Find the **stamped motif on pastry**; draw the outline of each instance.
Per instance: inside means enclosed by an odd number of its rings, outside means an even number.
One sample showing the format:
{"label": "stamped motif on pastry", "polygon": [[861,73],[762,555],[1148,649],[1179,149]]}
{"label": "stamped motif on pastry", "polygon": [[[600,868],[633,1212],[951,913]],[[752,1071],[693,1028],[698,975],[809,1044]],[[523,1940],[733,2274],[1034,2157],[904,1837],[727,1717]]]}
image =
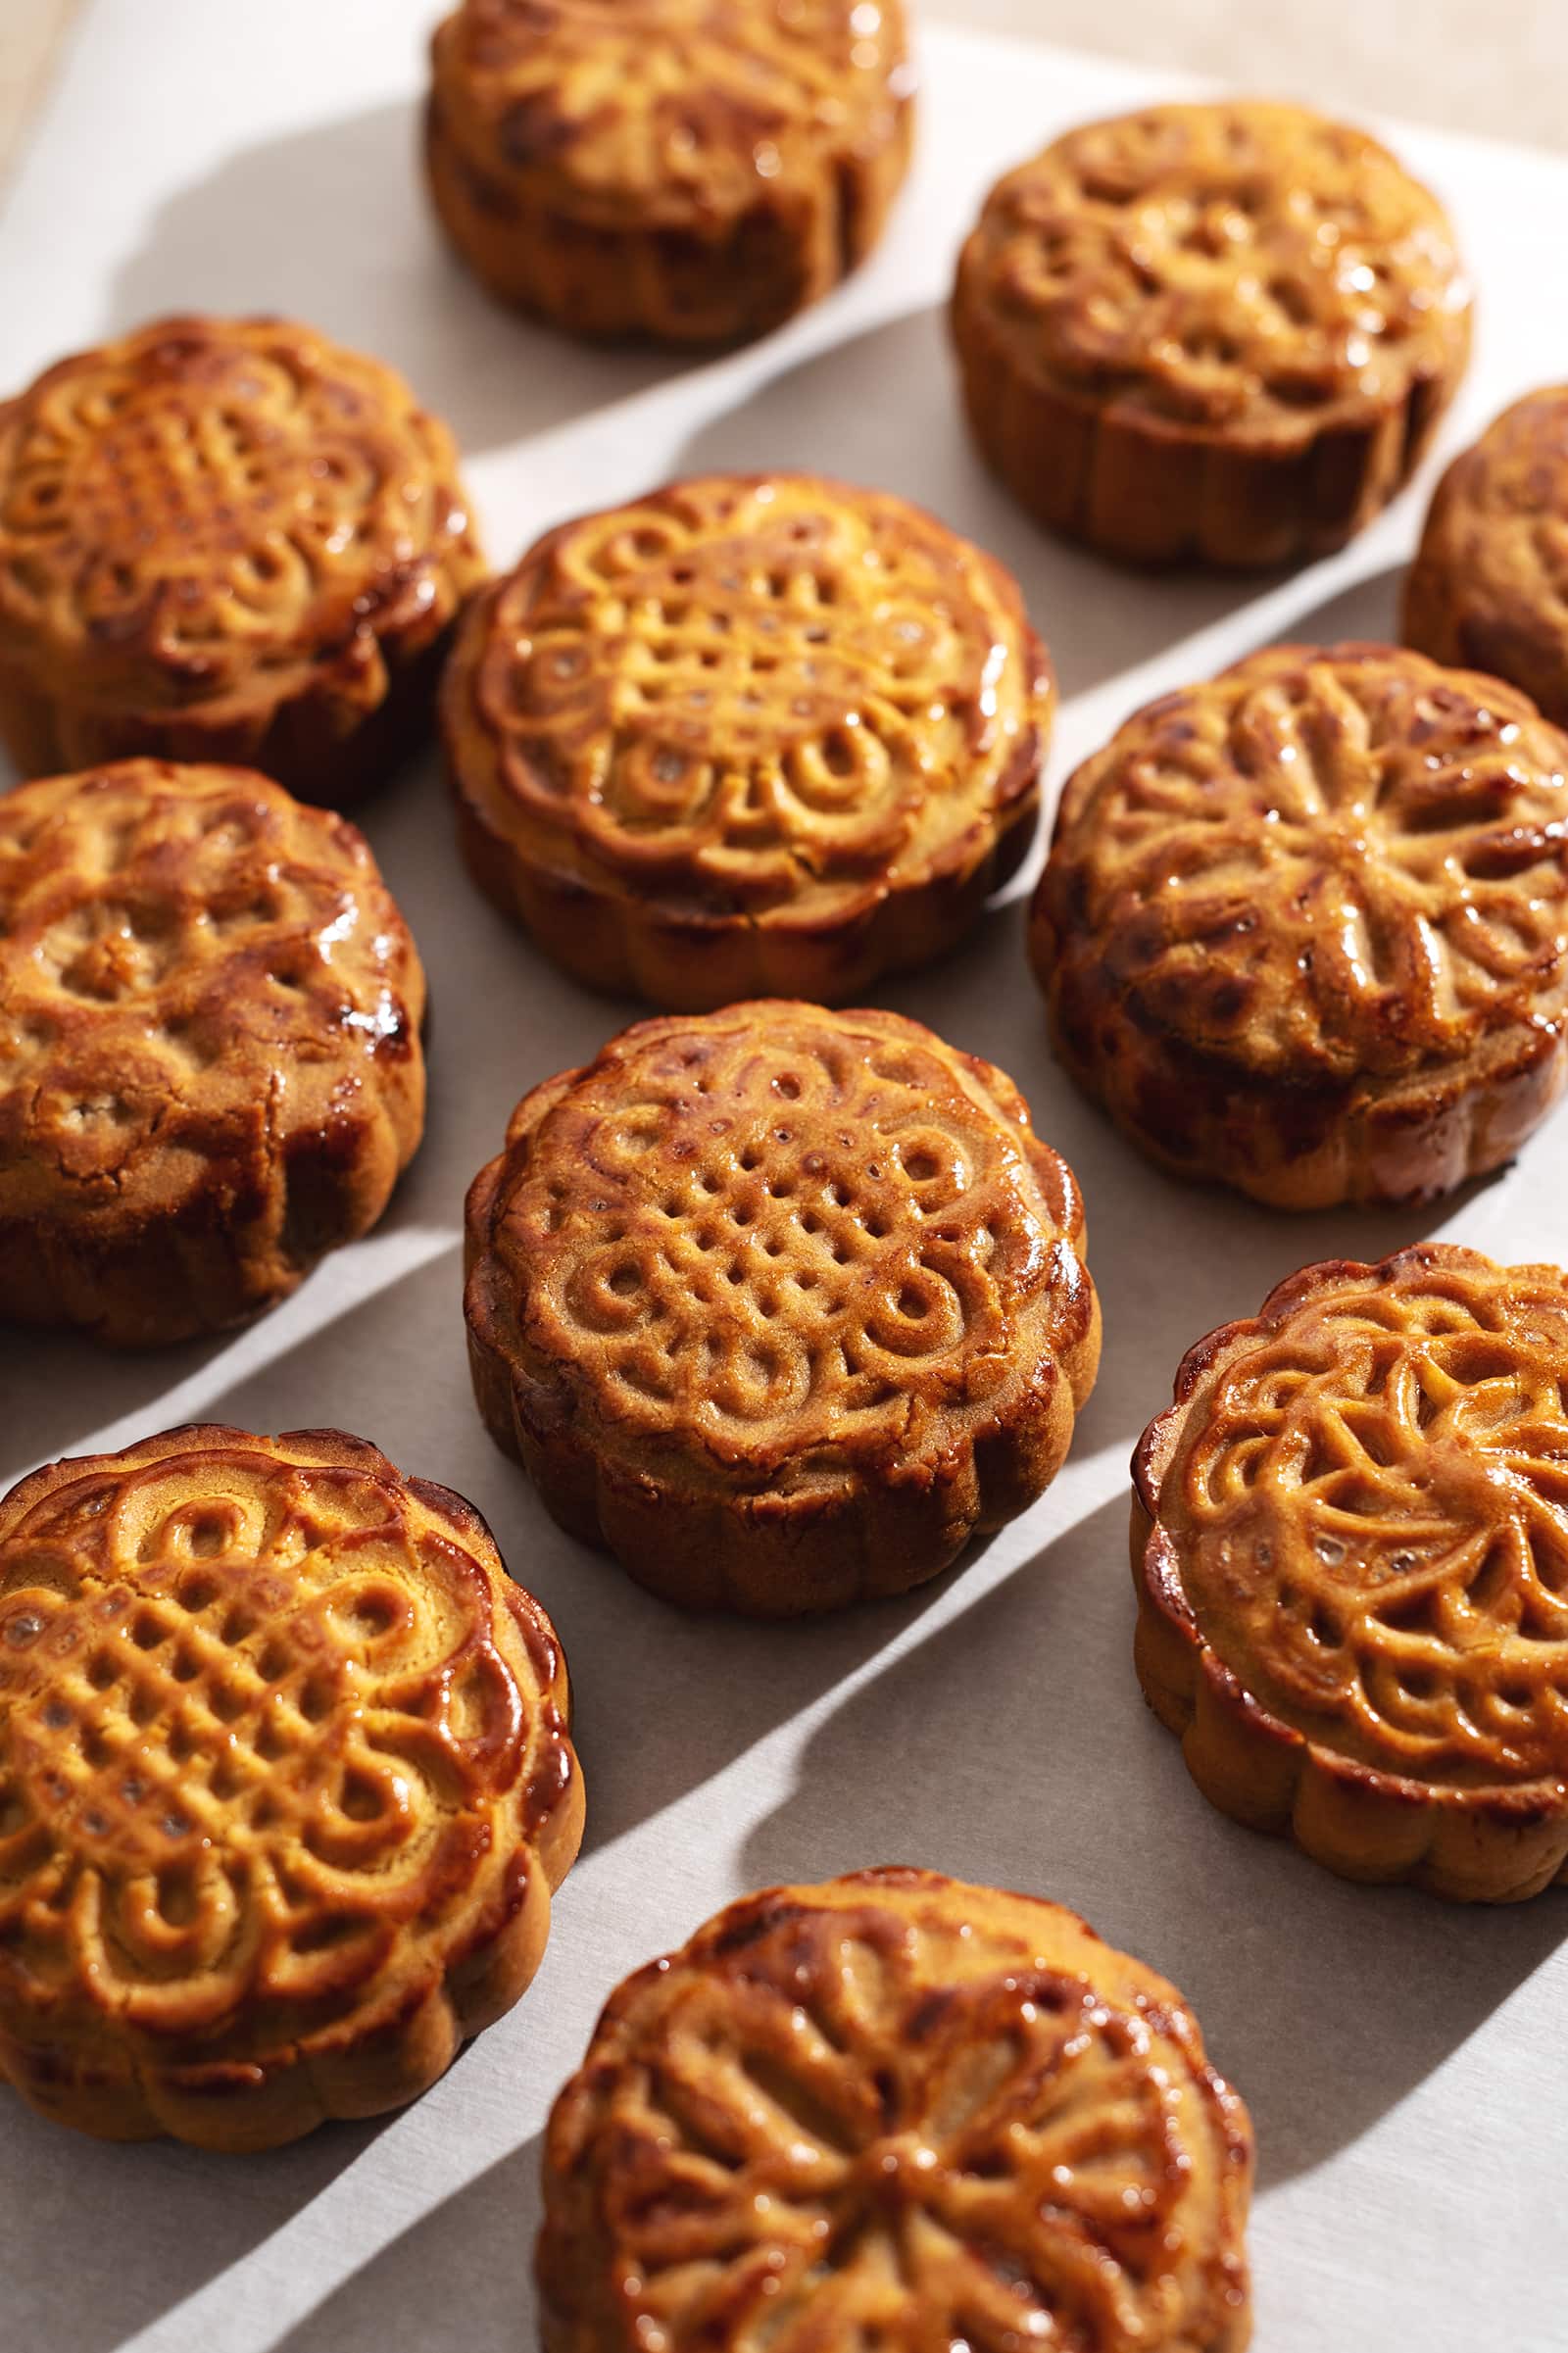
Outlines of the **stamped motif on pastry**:
{"label": "stamped motif on pastry", "polygon": [[998,182],[962,254],[953,314],[971,419],[989,460],[1041,519],[1126,557],[1261,565],[1327,550],[1360,527],[1406,478],[1462,371],[1469,349],[1470,291],[1444,210],[1387,150],[1360,131],[1287,104],[1233,102],[1161,106],[1077,128]]}
{"label": "stamped motif on pastry", "polygon": [[[580,1446],[597,1449],[599,1491],[589,1527],[647,1581],[686,1598],[725,1597],[725,1543],[737,1546],[735,1600],[776,1608],[821,1606],[811,1577],[831,1577],[831,1598],[935,1572],[972,1526],[1009,1515],[1053,1473],[1093,1372],[1099,1320],[1081,1252],[1082,1209],[1066,1164],[1035,1139],[1008,1081],[898,1016],[778,1004],[736,1006],[702,1020],[650,1022],[623,1034],[588,1069],[550,1083],[517,1108],[507,1149],[470,1193],[468,1315],[482,1410],[501,1442],[521,1453],[570,1526],[587,1516]],[[667,1478],[668,1561],[621,1531],[621,1510]],[[718,1515],[702,1595],[680,1533],[681,1512]],[[898,1565],[871,1524],[908,1512]],[[825,1541],[790,1565],[791,1518]]]}
{"label": "stamped motif on pastry", "polygon": [[1333,649],[1274,648],[1146,709],[1069,781],[1035,907],[1031,948],[1068,1063],[1157,1157],[1291,1205],[1438,1191],[1509,1156],[1559,1092],[1568,981],[1562,915],[1568,893],[1568,741],[1500,681],[1446,669],[1398,649],[1352,645]]}
{"label": "stamped motif on pastry", "polygon": [[245,770],[140,760],[30,783],[0,800],[0,1313],[29,1323],[78,1323],[113,1341],[153,1344],[232,1322],[285,1295],[325,1250],[372,1225],[422,1130],[424,978],[415,947],[360,834],[340,817],[301,807],[271,781]]}
{"label": "stamped motif on pastry", "polygon": [[[544,1613],[507,1584],[482,1522],[446,1492],[403,1483],[373,1448],[322,1433],[276,1441],[200,1429],[35,1475],[0,1506],[0,2054],[26,2096],[90,2131],[172,2131],[227,2146],[230,2110],[244,2145],[292,2135],[337,2108],[328,2056],[360,2032],[390,2034],[391,2014],[441,1994],[445,1974],[520,1919],[543,1847],[559,1880],[580,1802],[563,1710],[564,1671]],[[286,2130],[245,2124],[247,2070],[260,2099],[274,2074],[288,2084]],[[319,2032],[323,2066],[310,2076],[309,2035]],[[191,2121],[207,2087],[214,2132]],[[393,2068],[382,2106],[409,2096]]]}
{"label": "stamped motif on pastry", "polygon": [[876,971],[936,953],[964,927],[1028,846],[1054,696],[1049,666],[1011,580],[989,558],[903,501],[804,476],[695,480],[550,533],[477,609],[463,635],[443,698],[447,751],[475,876],[579,975],[609,986],[620,975],[667,1005],[702,1005],[766,983],[839,996]]}
{"label": "stamped motif on pastry", "polygon": [[[1472,1251],[1429,1244],[1373,1267],[1330,1261],[1282,1284],[1254,1321],[1225,1328],[1192,1351],[1178,1380],[1176,1406],[1152,1425],[1140,1450],[1141,1671],[1153,1705],[1187,1737],[1192,1769],[1216,1803],[1274,1829],[1293,1825],[1304,1845],[1354,1877],[1420,1877],[1446,1893],[1496,1895],[1532,1892],[1568,1855],[1562,1783],[1568,1767],[1568,1525],[1559,1467],[1568,1436],[1568,1284],[1551,1266],[1501,1267]],[[1246,1745],[1273,1751],[1247,1790],[1241,1768]]]}
{"label": "stamped motif on pastry", "polygon": [[993,199],[984,251],[995,301],[1036,338],[1041,355],[1069,376],[1117,381],[1119,393],[1176,417],[1223,421],[1269,407],[1292,414],[1330,406],[1408,372],[1418,347],[1441,334],[1463,292],[1437,206],[1383,149],[1357,130],[1282,105],[1162,107],[1076,130],[1004,183]]}
{"label": "stamped motif on pastry", "polygon": [[[0,410],[0,727],[26,773],[133,753],[254,760],[307,798],[338,802],[372,779],[360,771],[357,730],[377,713],[417,658],[434,650],[482,572],[448,434],[390,370],[286,320],[163,319],[116,342],[62,361]],[[399,710],[405,734],[425,714],[410,706]]]}
{"label": "stamped motif on pastry", "polygon": [[763,2328],[780,2348],[854,2345],[872,2333],[892,2349],[953,2339],[1062,2343],[1105,2353],[1130,2344],[1237,2353],[1249,2337],[1242,2241],[1250,2155],[1245,2109],[1206,2065],[1197,2029],[1176,1992],[1054,1905],[958,1885],[929,1873],[889,1870],[747,1897],[708,1924],[685,1948],[628,1981],[610,2000],[581,2072],[557,2102],[546,2146],[546,2217],[538,2254],[546,2346],[604,2350],[642,2340],[673,2352]]}
{"label": "stamped motif on pastry", "polygon": [[433,200],[453,242],[492,292],[580,335],[646,335],[678,343],[727,341],[762,332],[824,293],[874,245],[908,164],[914,84],[901,0],[466,0],[436,29],[426,149]]}

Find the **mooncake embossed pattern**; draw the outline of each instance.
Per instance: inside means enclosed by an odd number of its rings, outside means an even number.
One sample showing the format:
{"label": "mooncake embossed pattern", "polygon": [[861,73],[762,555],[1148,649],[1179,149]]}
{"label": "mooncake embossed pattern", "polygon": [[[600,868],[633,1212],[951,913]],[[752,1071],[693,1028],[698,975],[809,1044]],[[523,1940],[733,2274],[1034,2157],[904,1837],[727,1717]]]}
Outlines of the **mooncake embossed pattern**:
{"label": "mooncake embossed pattern", "polygon": [[1029,1504],[1058,1469],[1099,1359],[1099,1308],[1083,1257],[1083,1205],[1066,1163],[1034,1136],[1023,1102],[1005,1076],[900,1016],[771,1001],[640,1025],[613,1039],[592,1065],[547,1082],[518,1104],[504,1151],[469,1191],[466,1309],[477,1402],[497,1442],[523,1460],[555,1515],[657,1592],[690,1604],[789,1615],[905,1589],[945,1568],[976,1530],[995,1528]]}
{"label": "mooncake embossed pattern", "polygon": [[1314,1856],[1355,1879],[1412,1879],[1451,1897],[1507,1899],[1535,1893],[1568,1864],[1568,1277],[1551,1265],[1499,1266],[1469,1249],[1417,1245],[1375,1266],[1330,1260],[1288,1279],[1252,1319],[1222,1328],[1193,1348],[1178,1374],[1175,1405],[1149,1428],[1137,1454],[1133,1547],[1140,1601],[1138,1667],[1151,1705],[1180,1735],[1194,1779],[1218,1807],[1261,1828],[1289,1832]]}
{"label": "mooncake embossed pattern", "polygon": [[827,292],[875,245],[909,163],[915,85],[899,0],[466,0],[434,34],[425,155],[435,208],[454,245],[493,294],[578,335],[646,336],[678,344],[726,343],[762,333]]}
{"label": "mooncake embossed pattern", "polygon": [[1532,392],[1499,416],[1474,445],[1453,460],[1434,495],[1419,549],[1404,580],[1402,633],[1406,642],[1440,661],[1465,664],[1502,677],[1530,695],[1553,723],[1568,725],[1568,385]]}
{"label": "mooncake embossed pattern", "polygon": [[1470,344],[1470,290],[1444,210],[1375,139],[1291,104],[1232,100],[1160,106],[1076,128],[998,182],[961,255],[953,319],[970,419],[983,454],[1023,504],[1050,526],[1135,561],[1268,564],[1325,553],[1361,528],[1408,477],[1464,370]]}
{"label": "mooncake embossed pattern", "polygon": [[1272,648],[1141,711],[1068,781],[1033,913],[1030,948],[1064,1063],[1149,1154],[1179,1173],[1219,1178],[1281,1207],[1433,1196],[1508,1159],[1561,1094],[1568,983],[1568,742],[1517,690],[1396,648]]}
{"label": "mooncake embossed pattern", "polygon": [[163,319],[110,343],[61,361],[0,409],[0,737],[26,775],[136,754],[254,763],[303,798],[341,806],[377,781],[426,726],[451,622],[485,575],[448,432],[390,368],[286,319]]}
{"label": "mooncake embossed pattern", "polygon": [[119,1345],[162,1344],[231,1324],[284,1298],[327,1250],[359,1237],[378,1219],[423,1130],[423,973],[414,943],[360,833],[343,817],[302,807],[265,776],[239,769],[138,760],[33,782],[0,799],[0,1317],[36,1325],[73,1324]]}
{"label": "mooncake embossed pattern", "polygon": [[1176,1990],[1054,1904],[900,1868],[747,1895],[615,1991],[550,2122],[538,2261],[546,2353],[682,2353],[765,2339],[781,2353],[835,2353],[874,2341],[895,2353],[933,2353],[954,2343],[1059,2345],[1076,2353],[1241,2353],[1250,2334],[1244,2240],[1252,2154],[1247,2110],[1207,2064],[1198,2026]]}
{"label": "mooncake embossed pattern", "polygon": [[331,1431],[270,1439],[212,1426],[169,1432],[115,1454],[66,1461],[32,1474],[0,1502],[0,2072],[40,2112],[108,2138],[170,2133],[211,2148],[256,2149],[297,2136],[327,2117],[369,2115],[411,2099],[444,2070],[463,2040],[511,2007],[534,1973],[548,1934],[550,1894],[572,1861],[581,1829],[581,1787],[567,1731],[565,1667],[547,1616],[506,1574],[484,1522],[449,1491],[401,1477],[374,1447]]}
{"label": "mooncake embossed pattern", "polygon": [[990,558],[904,501],[808,476],[697,478],[554,530],[476,605],[461,634],[443,693],[443,728],[465,847],[475,881],[580,981],[641,993],[667,1009],[705,1009],[759,991],[838,1001],[955,943],[1026,853],[1036,822],[1039,769],[1054,702],[1051,669],[1011,578]]}

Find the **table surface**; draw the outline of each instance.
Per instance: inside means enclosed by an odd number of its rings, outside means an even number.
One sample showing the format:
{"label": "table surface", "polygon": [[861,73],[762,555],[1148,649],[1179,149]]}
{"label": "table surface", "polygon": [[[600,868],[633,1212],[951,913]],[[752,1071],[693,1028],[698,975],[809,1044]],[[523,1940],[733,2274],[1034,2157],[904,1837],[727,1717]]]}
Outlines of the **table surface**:
{"label": "table surface", "polygon": [[[1221,76],[1235,84],[1289,94],[1348,112],[1373,111],[1551,147],[1568,146],[1568,115],[1560,102],[1568,71],[1568,8],[1557,0],[1316,0],[1306,8],[1259,7],[1254,0],[1123,0],[1112,10],[1102,0],[914,0],[921,18],[1100,51],[1138,63]],[[4,0],[0,25],[0,175],[24,142],[81,0]],[[150,30],[159,21],[158,0],[142,0]]]}

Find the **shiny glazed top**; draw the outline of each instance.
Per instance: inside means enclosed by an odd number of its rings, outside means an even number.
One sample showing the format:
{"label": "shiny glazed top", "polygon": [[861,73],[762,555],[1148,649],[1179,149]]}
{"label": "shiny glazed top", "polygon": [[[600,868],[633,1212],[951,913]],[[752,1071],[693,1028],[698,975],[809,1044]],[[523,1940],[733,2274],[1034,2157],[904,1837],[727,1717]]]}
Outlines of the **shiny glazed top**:
{"label": "shiny glazed top", "polygon": [[1470,293],[1445,211],[1376,140],[1291,104],[1232,101],[1159,106],[1075,129],[999,182],[962,256],[961,299],[983,309],[1024,374],[1138,418],[1162,418],[1235,439],[1304,440],[1374,406],[1401,403],[1414,383],[1448,376],[1462,362],[1469,336]]}
{"label": "shiny glazed top", "polygon": [[1460,1789],[1568,1778],[1568,1278],[1551,1265],[1500,1266],[1468,1249],[1424,1244],[1374,1266],[1331,1260],[1281,1284],[1255,1318],[1220,1329],[1191,1350],[1178,1377],[1175,1405],[1146,1433],[1135,1469],[1155,1528],[1144,1570],[1162,1601],[1271,1717],[1339,1756],[1429,1786]]}
{"label": "shiny glazed top", "polygon": [[220,1181],[240,1203],[290,1134],[361,1120],[383,1090],[413,1101],[416,1136],[424,978],[416,948],[359,831],[341,816],[298,805],[280,786],[249,770],[132,760],[79,775],[36,780],[0,799],[0,1216],[48,1216],[63,1209],[170,1207]]}
{"label": "shiny glazed top", "polygon": [[1037,905],[1057,960],[1082,965],[1147,1028],[1263,1075],[1329,1083],[1370,1073],[1387,1079],[1471,1054],[1491,1034],[1533,1023],[1560,1029],[1568,1000],[1568,741],[1521,694],[1494,679],[1445,668],[1402,649],[1353,644],[1331,648],[1273,647],[1140,711],[1068,781]]}
{"label": "shiny glazed top", "polygon": [[359,668],[371,695],[374,641],[394,633],[409,643],[433,640],[484,575],[446,427],[417,408],[409,386],[391,369],[286,319],[170,318],[59,363],[0,410],[0,634],[12,659],[24,658],[57,690],[137,711],[281,701],[328,662],[349,689]]}
{"label": "shiny glazed top", "polygon": [[574,210],[649,224],[701,224],[779,192],[803,174],[816,180],[835,155],[886,147],[914,89],[900,0],[465,0],[434,36],[436,98],[479,163],[564,190]]}
{"label": "shiny glazed top", "polygon": [[551,532],[469,615],[449,676],[444,719],[466,790],[490,823],[550,871],[705,910],[755,912],[785,906],[804,920],[841,916],[888,877],[912,884],[968,859],[1032,791],[1053,699],[1051,672],[1013,581],[991,559],[905,501],[803,475],[698,478]]}
{"label": "shiny glazed top", "polygon": [[619,1454],[673,1455],[698,1486],[759,1482],[777,1494],[833,1490],[859,1467],[896,1467],[957,1446],[998,1421],[1082,1343],[1094,1317],[1080,1197],[1065,1162],[1032,1134],[1026,1106],[1005,1076],[898,1015],[766,1001],[701,1017],[645,1021],[610,1043],[594,1063],[537,1088],[514,1113],[506,1152],[470,1196],[471,1309],[525,1382],[548,1380]]}
{"label": "shiny glazed top", "polygon": [[204,2058],[246,2057],[440,1969],[472,1938],[477,1903],[500,1905],[572,1779],[559,1649],[545,1613],[507,1578],[484,1524],[457,1495],[399,1476],[377,1449],[334,1432],[295,1432],[275,1440],[210,1426],[167,1433],[115,1455],[83,1458],[35,1473],[0,1503],[0,2024],[26,2040],[31,2019],[46,2015],[57,2037],[104,2030],[202,2034]]}
{"label": "shiny glazed top", "polygon": [[1175,1990],[1054,1904],[891,1868],[745,1897],[710,1922],[685,1947],[625,1981],[604,2011],[582,2070],[562,2095],[548,2132],[540,2284],[563,2322],[554,2343],[691,2353],[699,2346],[849,2349],[873,2340],[899,2353],[945,2353],[954,2342],[1047,2343],[1081,2353],[1233,2353],[1246,2342],[1246,2270],[1241,2246],[1251,2148],[1245,2108],[1207,2067],[1197,2027]]}

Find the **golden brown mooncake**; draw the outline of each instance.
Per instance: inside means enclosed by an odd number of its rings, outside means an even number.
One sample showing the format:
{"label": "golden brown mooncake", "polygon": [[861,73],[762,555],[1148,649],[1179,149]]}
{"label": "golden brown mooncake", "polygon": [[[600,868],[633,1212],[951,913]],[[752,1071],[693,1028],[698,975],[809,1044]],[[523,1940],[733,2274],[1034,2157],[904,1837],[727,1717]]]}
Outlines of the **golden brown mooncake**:
{"label": "golden brown mooncake", "polygon": [[1245,2233],[1252,2169],[1248,2111],[1207,2063],[1198,2024],[1175,1988],[1054,1903],[891,1867],[745,1896],[705,1925],[683,1948],[627,1978],[603,2012],[581,2070],[558,2098],[547,2134],[538,2270],[544,2353],[720,2353],[765,2343],[780,2353],[936,2353],[937,2348],[1048,2346],[1093,2353],[1242,2353],[1250,2335]]}
{"label": "golden brown mooncake", "polygon": [[1139,1602],[1136,1666],[1150,1705],[1179,1737],[1192,1777],[1216,1807],[1254,1828],[1289,1835],[1318,1861],[1354,1880],[1412,1880],[1449,1898],[1508,1900],[1533,1894],[1568,1869],[1568,1522],[1562,1467],[1568,1443],[1568,1277],[1551,1265],[1501,1266],[1468,1249],[1423,1244],[1371,1266],[1337,1260],[1308,1267],[1276,1288],[1256,1317],[1222,1327],[1193,1348],[1177,1374],[1174,1405],[1151,1424],[1135,1455],[1132,1552]]}
{"label": "golden brown mooncake", "polygon": [[1385,148],[1361,132],[1292,105],[1233,100],[1158,106],[1074,129],[997,184],[961,256],[952,317],[970,422],[984,457],[1036,519],[1122,560],[1256,567],[1325,554],[1360,530],[1407,479],[1464,370],[1470,345],[1470,292],[1445,211]]}
{"label": "golden brown mooncake", "polygon": [[0,1501],[0,2074],[38,2112],[108,2139],[172,2135],[216,2150],[267,2149],[333,2118],[369,2116],[411,2100],[442,2075],[463,2041],[510,2009],[535,1973],[548,1937],[551,1894],[574,1860],[582,1826],[582,1788],[568,1733],[567,1670],[546,1612],[509,1578],[483,1520],[452,1492],[400,1474],[371,1445],[330,1430],[268,1437],[204,1425],[37,1470]]}
{"label": "golden brown mooncake", "polygon": [[842,1002],[955,944],[1026,853],[1036,826],[1039,767],[1055,700],[1052,673],[1015,583],[991,558],[905,501],[808,475],[696,478],[552,531],[476,603],[462,629],[442,692],[442,728],[466,859],[477,884],[580,982],[700,1011],[758,993]]}
{"label": "golden brown mooncake", "polygon": [[1083,1205],[1067,1164],[1032,1134],[1027,1107],[1006,1076],[899,1015],[770,1001],[639,1024],[610,1042],[593,1063],[540,1085],[514,1110],[504,1149],[468,1192],[466,1309],[476,1402],[495,1440],[526,1466],[551,1513],[574,1536],[612,1550],[636,1581],[676,1603],[783,1617],[902,1592],[942,1571],[978,1530],[994,1530],[1031,1504],[1059,1469],[1099,1361],[1099,1305],[1083,1257]]}
{"label": "golden brown mooncake", "polygon": [[1559,1097],[1568,1068],[1568,741],[1515,689],[1398,649],[1274,647],[1143,710],[1068,781],[1032,916],[1031,953],[1065,1067],[1151,1157],[1177,1174],[1222,1180],[1263,1201],[1290,1208],[1431,1197],[1508,1160]]}
{"label": "golden brown mooncake", "polygon": [[239,769],[136,760],[32,782],[0,799],[0,1320],[79,1327],[117,1346],[169,1343],[239,1321],[286,1296],[325,1252],[374,1225],[422,1134],[424,976],[414,942],[358,829],[335,813],[304,808],[269,778]]}
{"label": "golden brown mooncake", "polygon": [[675,344],[726,343],[761,334],[830,290],[876,243],[909,162],[914,82],[899,0],[464,0],[435,31],[425,157],[436,211],[454,246],[493,295],[581,336],[649,337]]}
{"label": "golden brown mooncake", "polygon": [[1474,445],[1453,460],[1434,495],[1417,556],[1406,577],[1401,630],[1406,642],[1439,661],[1463,664],[1505,678],[1530,696],[1553,724],[1568,723],[1568,385],[1534,391],[1502,413]]}
{"label": "golden brown mooncake", "polygon": [[57,364],[0,410],[0,739],[26,776],[135,755],[254,764],[305,799],[341,807],[382,778],[426,728],[452,622],[485,575],[449,434],[391,369],[286,319],[169,318]]}

